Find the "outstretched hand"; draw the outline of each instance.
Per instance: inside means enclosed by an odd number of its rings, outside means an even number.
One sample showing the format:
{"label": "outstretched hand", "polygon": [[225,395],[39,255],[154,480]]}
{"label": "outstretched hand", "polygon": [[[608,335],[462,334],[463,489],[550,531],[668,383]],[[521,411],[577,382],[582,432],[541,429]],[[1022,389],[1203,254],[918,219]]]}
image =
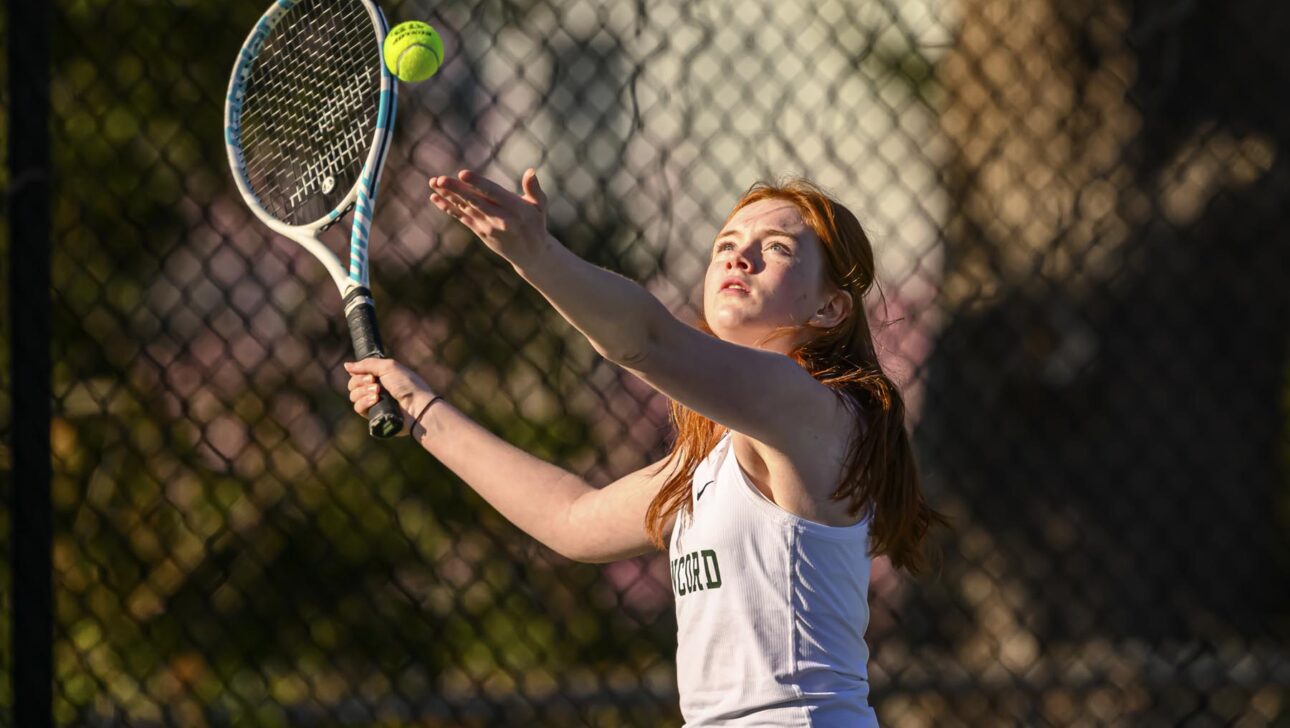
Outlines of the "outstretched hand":
{"label": "outstretched hand", "polygon": [[488,179],[468,170],[461,170],[456,177],[436,176],[429,180],[431,202],[469,228],[492,250],[513,263],[540,250],[546,241],[546,195],[540,188],[535,169],[525,170],[521,180],[522,194],[515,194]]}

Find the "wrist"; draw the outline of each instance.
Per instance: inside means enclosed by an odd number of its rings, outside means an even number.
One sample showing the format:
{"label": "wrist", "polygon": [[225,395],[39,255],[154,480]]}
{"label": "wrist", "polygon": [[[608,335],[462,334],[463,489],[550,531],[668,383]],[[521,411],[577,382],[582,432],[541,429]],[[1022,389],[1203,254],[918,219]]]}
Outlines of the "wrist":
{"label": "wrist", "polygon": [[408,415],[408,421],[410,424],[431,400],[436,395],[426,387],[418,387],[407,399],[404,408]]}
{"label": "wrist", "polygon": [[546,232],[536,244],[529,246],[523,251],[511,257],[509,261],[515,269],[521,276],[525,276],[526,272],[531,272],[540,269],[543,264],[553,259],[562,245],[550,232]]}
{"label": "wrist", "polygon": [[[408,434],[418,440],[427,430],[427,421],[430,416],[430,411],[436,403],[442,401],[443,397],[428,391],[423,391],[414,396],[409,412]],[[416,432],[417,427],[423,430],[420,434]]]}

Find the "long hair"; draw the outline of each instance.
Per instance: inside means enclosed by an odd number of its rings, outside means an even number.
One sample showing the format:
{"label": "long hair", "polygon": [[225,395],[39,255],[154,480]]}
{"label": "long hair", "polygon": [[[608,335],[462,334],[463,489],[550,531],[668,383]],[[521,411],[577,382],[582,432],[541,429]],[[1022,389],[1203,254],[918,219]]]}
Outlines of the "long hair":
{"label": "long hair", "polygon": [[[925,502],[905,420],[905,406],[899,390],[881,368],[863,305],[864,297],[876,283],[873,249],[859,221],[849,210],[809,181],[796,178],[777,183],[760,182],[752,186],[735,205],[726,222],[741,209],[760,200],[775,199],[791,202],[822,243],[829,281],[852,296],[851,315],[790,352],[790,356],[839,396],[857,418],[842,479],[831,498],[846,502],[851,516],[863,514],[870,518],[870,555],[887,555],[894,566],[919,575],[929,564],[921,546],[933,525],[948,525],[948,521]],[[668,520],[684,508],[689,513],[694,470],[725,433],[723,427],[674,400],[668,404],[675,433],[672,449],[664,465],[673,471],[647,509],[645,527],[653,544],[665,549],[663,530]],[[773,335],[794,333],[794,327],[783,327]],[[711,328],[701,319],[699,327],[712,336]]]}

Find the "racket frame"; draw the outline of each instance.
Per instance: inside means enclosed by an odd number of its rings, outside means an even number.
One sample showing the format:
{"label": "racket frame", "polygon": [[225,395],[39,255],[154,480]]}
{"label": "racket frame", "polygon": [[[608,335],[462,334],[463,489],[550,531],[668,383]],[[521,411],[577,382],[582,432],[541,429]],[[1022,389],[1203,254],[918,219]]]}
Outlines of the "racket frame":
{"label": "racket frame", "polygon": [[[385,64],[382,49],[389,27],[383,12],[372,0],[360,0],[372,22],[380,68],[380,80],[376,122],[371,146],[362,170],[353,186],[335,208],[316,220],[300,225],[289,224],[277,218],[261,203],[248,182],[240,136],[244,87],[267,38],[276,27],[298,4],[297,0],[275,0],[253,27],[243,44],[231,75],[225,104],[224,133],[226,149],[235,184],[252,213],[271,230],[299,244],[317,259],[331,277],[341,295],[357,358],[386,357],[376,325],[374,307],[369,288],[369,241],[376,195],[393,131],[397,100],[397,83]],[[402,429],[402,412],[383,388],[378,403],[370,412],[369,431],[374,437],[390,437]],[[321,234],[350,211],[352,216],[348,269],[339,258],[321,239]]]}

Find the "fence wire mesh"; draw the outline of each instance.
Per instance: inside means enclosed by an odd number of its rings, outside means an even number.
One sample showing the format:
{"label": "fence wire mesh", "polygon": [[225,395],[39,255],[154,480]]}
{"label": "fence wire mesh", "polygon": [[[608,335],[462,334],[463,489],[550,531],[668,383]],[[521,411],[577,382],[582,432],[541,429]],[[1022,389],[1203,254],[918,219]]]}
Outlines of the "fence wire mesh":
{"label": "fence wire mesh", "polygon": [[[373,286],[387,345],[457,406],[509,441],[601,485],[666,453],[665,399],[605,360],[469,233],[427,204],[426,177],[467,167],[504,181],[535,165],[551,197],[550,228],[576,254],[637,280],[684,318],[696,313],[707,248],[736,197],[756,179],[801,173],[856,209],[875,243],[886,302],[872,301],[888,368],[904,386],[929,496],[957,525],[940,538],[944,569],[916,582],[875,563],[870,627],[872,700],[884,725],[1290,726],[1290,205],[1289,5],[1259,1],[761,0],[466,0],[452,3],[384,2],[390,20],[426,19],[444,35],[448,60],[430,82],[404,87],[373,234]],[[373,443],[343,394],[349,343],[337,297],[319,264],[253,219],[231,183],[220,135],[226,80],[243,37],[264,8],[258,2],[55,0],[52,58],[55,693],[58,726],[678,725],[670,580],[663,555],[598,566],[567,562],[518,532],[412,442]],[[5,434],[20,423],[0,392]]]}

